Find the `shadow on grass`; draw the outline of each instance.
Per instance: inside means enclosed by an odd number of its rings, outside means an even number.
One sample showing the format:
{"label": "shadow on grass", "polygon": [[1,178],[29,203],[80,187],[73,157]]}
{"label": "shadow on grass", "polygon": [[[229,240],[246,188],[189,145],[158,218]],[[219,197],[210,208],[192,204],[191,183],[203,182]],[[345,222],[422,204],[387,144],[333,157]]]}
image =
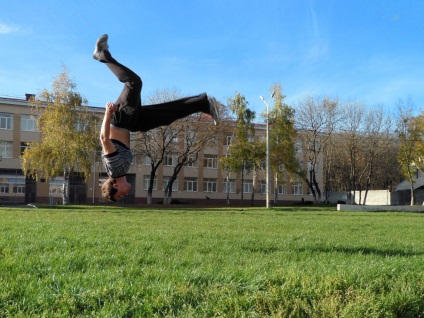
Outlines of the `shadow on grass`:
{"label": "shadow on grass", "polygon": [[322,205],[306,206],[302,206],[298,205],[300,206],[294,206],[276,207],[272,207],[272,211],[277,212],[329,212],[329,211],[333,212],[337,212],[337,207],[329,205],[321,206]]}
{"label": "shadow on grass", "polygon": [[419,256],[424,255],[424,252],[417,252],[395,249],[382,249],[371,247],[357,247],[335,246],[307,246],[303,247],[299,247],[293,248],[299,252],[307,252],[332,253],[337,253],[349,255],[372,255],[386,257],[408,257]]}
{"label": "shadow on grass", "polygon": [[256,242],[240,246],[242,250],[252,253],[258,253],[266,255],[283,252],[283,253],[288,251],[298,253],[309,253],[334,254],[357,255],[369,255],[381,257],[412,257],[424,255],[424,252],[418,251],[416,252],[408,250],[367,247],[360,246],[356,247],[346,246],[323,246],[317,245],[295,246],[280,246],[272,244],[259,244]]}
{"label": "shadow on grass", "polygon": [[[103,208],[102,206],[97,206],[79,205],[39,205],[38,208],[46,209],[61,210],[97,210]],[[109,208],[111,207],[106,207]]]}

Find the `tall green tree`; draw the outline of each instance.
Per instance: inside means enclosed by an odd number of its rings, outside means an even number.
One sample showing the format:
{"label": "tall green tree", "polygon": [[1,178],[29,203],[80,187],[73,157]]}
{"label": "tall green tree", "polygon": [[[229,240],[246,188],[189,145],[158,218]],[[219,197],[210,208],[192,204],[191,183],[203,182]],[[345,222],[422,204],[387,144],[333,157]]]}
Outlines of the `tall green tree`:
{"label": "tall green tree", "polygon": [[274,103],[273,107],[269,113],[270,127],[270,160],[271,170],[274,176],[274,203],[276,203],[278,195],[278,186],[282,183],[283,179],[288,177],[288,175],[300,174],[302,171],[296,156],[295,146],[295,142],[297,134],[294,124],[294,109],[285,103],[286,96],[282,94],[282,89],[280,84],[274,84],[271,90],[274,94]]}
{"label": "tall green tree", "polygon": [[412,135],[411,136],[414,140],[415,141],[414,145],[415,153],[416,158],[414,162],[418,169],[419,169],[424,172],[424,113],[421,113],[421,114],[415,117],[413,117],[411,124],[411,131]]}
{"label": "tall green tree", "polygon": [[54,78],[51,90],[44,90],[40,93],[38,98],[34,98],[31,103],[34,111],[37,116],[37,127],[40,134],[40,141],[29,143],[22,156],[22,168],[25,174],[36,179],[44,178],[48,179],[63,176],[64,180],[63,187],[63,204],[69,204],[69,186],[70,176],[75,172],[81,173],[87,181],[90,175],[92,164],[91,155],[98,145],[97,119],[89,110],[87,102],[76,90],[76,84],[70,77],[68,69],[63,65],[63,72]]}
{"label": "tall green tree", "polygon": [[235,97],[228,100],[228,105],[230,110],[236,117],[234,128],[234,136],[227,150],[227,156],[221,158],[221,166],[228,175],[231,171],[236,173],[241,172],[242,178],[241,200],[244,199],[243,194],[244,170],[253,170],[253,158],[254,160],[252,142],[255,135],[254,125],[253,121],[256,113],[248,108],[248,103],[243,95],[236,93]]}
{"label": "tall green tree", "polygon": [[254,204],[254,197],[256,190],[256,186],[258,177],[260,172],[264,170],[264,164],[266,156],[266,143],[255,138],[250,144],[249,151],[250,163],[252,168],[253,178],[252,182],[251,203],[252,207]]}

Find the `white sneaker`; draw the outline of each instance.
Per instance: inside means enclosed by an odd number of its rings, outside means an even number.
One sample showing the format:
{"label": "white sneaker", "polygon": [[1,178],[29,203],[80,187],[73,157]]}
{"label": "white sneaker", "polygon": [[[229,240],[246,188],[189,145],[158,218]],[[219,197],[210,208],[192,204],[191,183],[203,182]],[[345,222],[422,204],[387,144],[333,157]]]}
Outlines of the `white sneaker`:
{"label": "white sneaker", "polygon": [[108,40],[108,36],[106,33],[97,39],[95,49],[93,53],[93,58],[97,60],[99,60],[99,56],[102,51],[104,50],[108,50],[109,47],[107,42]]}
{"label": "white sneaker", "polygon": [[208,99],[210,107],[210,114],[212,117],[214,121],[215,126],[216,125],[218,124],[220,120],[219,117],[218,104],[215,98],[211,97],[208,97]]}

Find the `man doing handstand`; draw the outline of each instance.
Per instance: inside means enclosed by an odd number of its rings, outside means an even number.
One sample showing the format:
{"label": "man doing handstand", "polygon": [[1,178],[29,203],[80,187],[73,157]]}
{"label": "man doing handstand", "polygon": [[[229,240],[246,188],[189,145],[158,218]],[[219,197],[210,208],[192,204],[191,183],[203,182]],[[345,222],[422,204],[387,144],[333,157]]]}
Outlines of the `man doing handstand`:
{"label": "man doing handstand", "polygon": [[100,139],[102,146],[102,159],[109,177],[107,181],[102,185],[102,196],[111,201],[115,202],[128,194],[131,189],[131,184],[127,181],[126,176],[131,164],[132,158],[130,147],[130,132],[140,131],[145,132],[158,127],[170,124],[177,120],[198,112],[202,112],[211,115],[216,125],[219,120],[216,100],[206,95],[205,93],[168,102],[154,105],[141,106],[141,96],[142,82],[140,77],[128,68],[116,61],[109,52],[107,33],[97,40],[93,58],[105,64],[125,86],[115,103],[107,102],[100,134]]}

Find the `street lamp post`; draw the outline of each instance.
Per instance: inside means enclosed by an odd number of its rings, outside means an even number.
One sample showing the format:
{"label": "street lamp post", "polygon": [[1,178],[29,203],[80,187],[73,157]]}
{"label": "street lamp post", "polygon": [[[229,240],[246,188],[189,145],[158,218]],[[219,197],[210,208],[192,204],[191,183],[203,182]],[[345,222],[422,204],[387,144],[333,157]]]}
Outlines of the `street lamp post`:
{"label": "street lamp post", "polygon": [[269,136],[269,104],[274,96],[275,92],[274,90],[271,95],[270,99],[268,103],[265,100],[263,96],[260,96],[260,98],[264,103],[266,106],[266,207],[269,208],[270,202],[270,187],[269,183],[270,175],[270,157]]}

